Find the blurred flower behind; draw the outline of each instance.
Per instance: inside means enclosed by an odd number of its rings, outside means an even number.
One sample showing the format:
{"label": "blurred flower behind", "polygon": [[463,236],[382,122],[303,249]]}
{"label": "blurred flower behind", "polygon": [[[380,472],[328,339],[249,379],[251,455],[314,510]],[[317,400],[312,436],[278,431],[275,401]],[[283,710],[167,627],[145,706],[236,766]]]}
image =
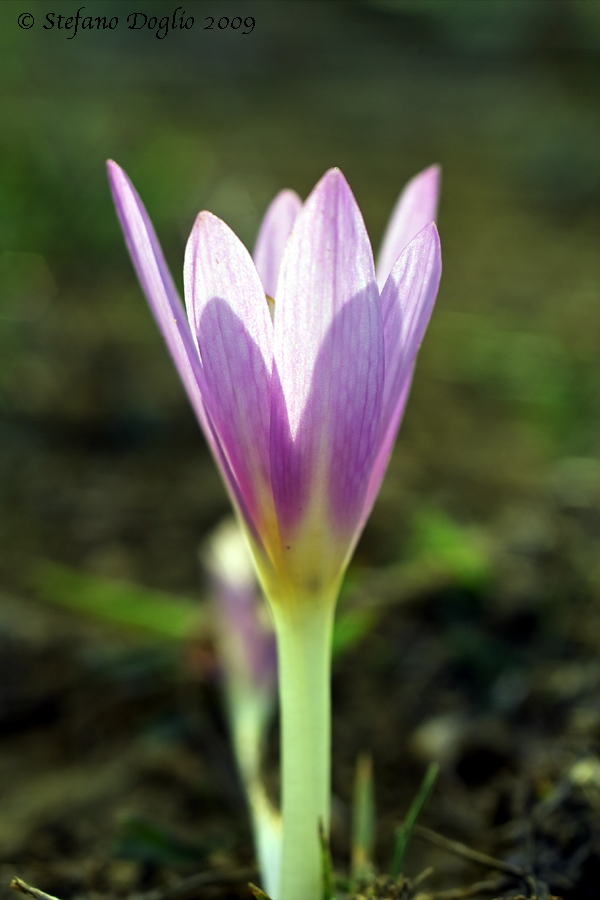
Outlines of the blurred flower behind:
{"label": "blurred flower behind", "polygon": [[263,884],[268,895],[275,896],[278,884],[281,848],[281,818],[268,798],[262,778],[262,756],[267,733],[275,711],[277,695],[277,655],[275,637],[268,609],[261,597],[246,539],[234,519],[228,518],[216,529],[201,552],[201,559],[209,576],[214,609],[215,631],[228,719],[236,759],[249,802],[256,850]]}

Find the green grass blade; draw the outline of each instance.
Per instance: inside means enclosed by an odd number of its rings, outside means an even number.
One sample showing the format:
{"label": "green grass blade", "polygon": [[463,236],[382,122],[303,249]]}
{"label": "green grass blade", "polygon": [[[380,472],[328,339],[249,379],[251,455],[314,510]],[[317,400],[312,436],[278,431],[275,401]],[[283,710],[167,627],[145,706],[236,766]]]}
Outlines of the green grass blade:
{"label": "green grass blade", "polygon": [[333,870],[329,844],[329,841],[324,829],[323,823],[320,819],[319,824],[319,836],[321,851],[323,887],[322,896],[322,900],[333,900]]}
{"label": "green grass blade", "polygon": [[353,798],[352,821],[351,870],[352,880],[367,878],[372,873],[373,867],[372,859],[375,834],[375,812],[374,791],[371,756],[367,754],[361,754],[357,760]]}
{"label": "green grass blade", "polygon": [[365,608],[355,607],[347,609],[340,609],[335,620],[332,643],[332,653],[334,660],[357,645],[363,637],[373,630],[380,617],[379,611],[372,608]]}
{"label": "green grass blade", "polygon": [[413,828],[427,801],[434,787],[439,771],[439,764],[430,762],[418,792],[411,805],[403,824],[395,830],[395,844],[393,858],[390,873],[393,879],[397,879],[402,874],[405,853]]}
{"label": "green grass blade", "polygon": [[255,885],[252,883],[248,883],[249,889],[253,896],[257,900],[271,900],[267,894]]}
{"label": "green grass blade", "polygon": [[207,627],[207,618],[200,603],[133,584],[78,571],[44,560],[36,566],[33,576],[33,582],[43,600],[67,607],[77,612],[116,625],[143,630],[168,639],[181,640],[204,632]]}

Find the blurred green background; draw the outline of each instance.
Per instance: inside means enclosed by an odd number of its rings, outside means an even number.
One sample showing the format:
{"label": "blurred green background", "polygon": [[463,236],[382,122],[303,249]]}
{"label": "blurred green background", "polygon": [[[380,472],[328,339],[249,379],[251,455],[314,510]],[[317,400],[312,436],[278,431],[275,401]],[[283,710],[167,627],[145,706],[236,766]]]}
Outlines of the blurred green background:
{"label": "blurred green background", "polygon": [[[251,248],[263,212],[274,193],[287,185],[305,196],[328,166],[341,166],[353,189],[376,247],[396,197],[407,178],[435,161],[444,167],[440,217],[444,270],[439,300],[422,350],[403,428],[378,505],[358,550],[357,563],[382,565],[400,560],[418,537],[423,504],[459,522],[518,531],[543,544],[549,504],[562,503],[588,507],[598,503],[600,118],[600,4],[595,0],[355,0],[283,0],[190,0],[182,6],[196,21],[191,31],[171,31],[161,41],[149,30],[127,30],[126,14],[172,15],[177,5],[156,0],[88,0],[83,15],[119,16],[118,29],[72,33],[41,27],[48,11],[72,16],[82,4],[68,0],[3,0],[0,14],[0,584],[22,590],[37,559],[45,558],[93,573],[189,594],[198,588],[196,544],[227,510],[227,499],[136,281],[110,199],[103,165],[110,156],[127,170],[144,200],[179,284],[185,240],[197,211],[206,207],[226,220]],[[255,18],[253,32],[203,30],[208,15]],[[598,587],[600,576],[591,544],[581,564]],[[16,20],[23,11],[35,16],[35,27],[22,31]]]}

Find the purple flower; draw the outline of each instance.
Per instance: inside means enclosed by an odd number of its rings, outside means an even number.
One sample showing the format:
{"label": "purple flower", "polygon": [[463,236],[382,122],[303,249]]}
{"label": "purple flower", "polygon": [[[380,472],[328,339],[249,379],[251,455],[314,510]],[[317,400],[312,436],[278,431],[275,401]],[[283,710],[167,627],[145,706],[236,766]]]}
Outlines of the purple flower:
{"label": "purple flower", "polygon": [[[323,176],[303,205],[291,190],[278,194],[266,213],[252,257],[228,226],[209,212],[200,212],[187,243],[184,267],[186,317],[146,211],[123,170],[109,161],[109,177],[117,210],[137,274],[249,539],[263,586],[273,602],[336,595],[344,569],[378,492],[407,399],[415,360],[436,296],[441,270],[439,239],[434,223],[440,174],[435,166],[422,172],[406,186],[388,226],[376,275],[371,247],[360,211],[342,172],[333,168]],[[264,294],[275,300],[273,318]]]}

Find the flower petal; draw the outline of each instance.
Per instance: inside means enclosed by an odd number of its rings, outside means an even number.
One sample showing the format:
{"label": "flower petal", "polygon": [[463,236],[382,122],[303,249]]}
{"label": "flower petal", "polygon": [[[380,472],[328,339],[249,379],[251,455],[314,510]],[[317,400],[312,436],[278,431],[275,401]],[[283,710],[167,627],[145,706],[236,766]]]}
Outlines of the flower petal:
{"label": "flower petal", "polygon": [[379,288],[382,290],[395,262],[408,244],[422,229],[425,225],[436,220],[441,174],[440,166],[434,165],[424,170],[408,182],[402,192],[394,208],[386,229],[378,257],[376,268]]}
{"label": "flower petal", "polygon": [[205,377],[195,341],[190,330],[188,321],[152,225],[143,204],[125,172],[114,161],[108,161],[107,165],[110,187],[127,246],[142,288],[171,355],[195,413],[223,476],[229,494],[252,532],[252,522],[212,424],[210,413],[207,407],[208,394]]}
{"label": "flower petal", "polygon": [[429,223],[408,245],[394,266],[383,290],[381,298],[385,346],[385,379],[381,427],[376,457],[371,475],[361,524],[366,521],[378,492],[390,455],[407,399],[417,354],[431,314],[437,293],[441,274],[441,253],[438,232],[434,223]]}
{"label": "flower petal", "polygon": [[257,238],[253,253],[253,258],[265,292],[269,297],[275,298],[278,277],[281,261],[286,243],[302,204],[300,198],[294,191],[284,190],[276,195],[267,210],[262,222]]}
{"label": "flower petal", "polygon": [[382,320],[370,245],[360,210],[342,174],[336,169],[328,171],[312,192],[298,216],[284,254],[277,289],[277,311],[274,328],[274,368],[271,437],[271,458],[273,490],[283,544],[293,552],[293,532],[302,518],[312,531],[315,569],[332,564],[330,539],[342,544],[353,531],[363,503],[377,441],[381,411],[384,367]]}
{"label": "flower petal", "polygon": [[261,283],[249,253],[227,225],[209,212],[201,212],[197,219],[187,244],[184,267],[184,286],[189,319],[196,338],[211,404],[211,418],[220,442],[258,532],[265,538],[266,516],[272,525],[269,450],[271,373],[273,328]]}
{"label": "flower petal", "polygon": [[201,364],[182,305],[150,220],[138,195],[124,171],[114,161],[108,161],[107,166],[110,185],[118,216],[139,281],[170,352],[193,407],[200,420],[204,425],[205,413],[199,384],[202,380]]}

